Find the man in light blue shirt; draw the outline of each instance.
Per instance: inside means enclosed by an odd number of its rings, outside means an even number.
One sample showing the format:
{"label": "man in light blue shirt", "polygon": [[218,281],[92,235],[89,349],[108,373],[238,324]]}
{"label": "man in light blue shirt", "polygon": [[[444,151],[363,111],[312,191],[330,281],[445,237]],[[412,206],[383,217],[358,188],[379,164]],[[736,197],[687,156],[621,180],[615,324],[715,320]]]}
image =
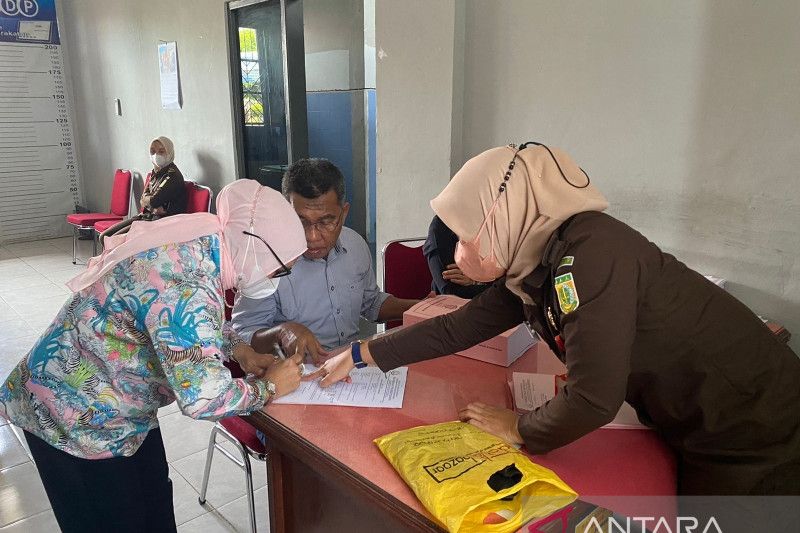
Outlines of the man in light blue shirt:
{"label": "man in light blue shirt", "polygon": [[[363,238],[351,229],[343,226],[350,206],[345,200],[344,179],[338,168],[326,159],[303,159],[289,166],[282,183],[283,193],[294,207],[306,231],[308,250],[295,264],[290,275],[282,278],[275,293],[262,300],[240,298],[233,309],[232,324],[238,334],[254,346],[272,346],[277,335],[291,334],[294,325],[301,324],[314,334],[324,350],[330,350],[358,339],[360,316],[374,322],[401,319],[403,312],[418,301],[396,298],[378,289],[369,249]],[[315,360],[314,347],[306,346]]]}

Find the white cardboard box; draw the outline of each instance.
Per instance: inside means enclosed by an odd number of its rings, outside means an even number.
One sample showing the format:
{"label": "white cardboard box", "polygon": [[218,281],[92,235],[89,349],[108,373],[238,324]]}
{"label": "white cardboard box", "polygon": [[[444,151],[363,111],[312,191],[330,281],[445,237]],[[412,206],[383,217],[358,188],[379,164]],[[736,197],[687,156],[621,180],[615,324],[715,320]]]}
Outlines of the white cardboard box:
{"label": "white cardboard box", "polygon": [[[475,346],[457,353],[459,355],[506,367],[510,365],[529,350],[534,347],[538,339],[534,337],[524,324],[520,325]],[[450,295],[441,295],[423,300],[405,312],[403,316],[403,325],[407,326],[431,318],[452,312],[466,304],[469,300]]]}

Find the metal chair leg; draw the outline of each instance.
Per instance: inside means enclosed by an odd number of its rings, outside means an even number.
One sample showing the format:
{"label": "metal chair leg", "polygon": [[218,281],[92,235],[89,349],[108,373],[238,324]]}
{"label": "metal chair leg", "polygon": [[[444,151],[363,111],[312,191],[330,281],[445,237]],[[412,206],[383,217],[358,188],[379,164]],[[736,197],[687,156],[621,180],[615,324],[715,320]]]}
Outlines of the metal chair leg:
{"label": "metal chair leg", "polygon": [[[237,465],[244,470],[249,511],[249,520],[251,533],[257,533],[253,482],[251,461],[247,450],[242,443],[231,434],[222,426],[215,424],[210,437],[202,485],[198,500],[201,505],[206,503],[206,496],[213,454],[215,450],[217,450]],[[223,437],[227,440],[236,448],[242,459],[238,458],[218,443],[216,439],[218,435]],[[259,454],[256,457],[260,460],[266,460],[263,455]]]}
{"label": "metal chair leg", "polygon": [[92,238],[93,244],[92,242],[93,248],[93,257],[97,256],[97,238],[96,233],[93,229],[92,232]]}
{"label": "metal chair leg", "polygon": [[77,264],[77,258],[76,254],[77,240],[78,231],[76,227],[76,226],[73,225],[73,231],[72,254],[72,263],[73,265]]}
{"label": "metal chair leg", "polygon": [[250,529],[251,533],[257,533],[255,508],[253,484],[251,463],[248,455],[246,451],[241,450],[243,460],[245,467],[246,486],[249,509],[249,513]]}
{"label": "metal chair leg", "polygon": [[201,505],[206,504],[206,496],[210,472],[213,457],[213,453],[216,446],[216,436],[219,428],[215,425],[210,434],[209,443],[201,490],[198,500]]}

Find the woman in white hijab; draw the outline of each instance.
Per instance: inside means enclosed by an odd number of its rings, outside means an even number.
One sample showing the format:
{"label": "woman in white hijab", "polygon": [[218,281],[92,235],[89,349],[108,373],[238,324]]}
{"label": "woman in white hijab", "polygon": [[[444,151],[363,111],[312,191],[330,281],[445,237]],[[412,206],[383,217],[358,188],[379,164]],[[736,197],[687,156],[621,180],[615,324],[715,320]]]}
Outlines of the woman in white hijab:
{"label": "woman in white hijab", "polygon": [[538,454],[563,446],[613,420],[624,400],[635,408],[641,421],[657,430],[679,455],[679,491],[684,494],[800,494],[800,360],[746,306],[623,223],[603,213],[608,203],[568,155],[535,142],[520,146],[493,148],[468,161],[430,206],[460,238],[454,261],[467,277],[482,282],[500,280],[461,309],[370,342],[353,344],[351,350],[327,361],[320,370],[324,387],[345,377],[355,365],[376,364],[383,370],[460,351],[526,321],[567,366],[567,385],[548,403],[521,417],[507,408],[474,403],[459,413],[461,419]]}
{"label": "woman in white hijab", "polygon": [[149,150],[153,168],[141,199],[141,207],[146,219],[150,220],[186,212],[188,199],[184,183],[184,178],[174,161],[175,154],[172,140],[164,136],[159,136],[151,141]]}
{"label": "woman in white hijab", "polygon": [[[184,415],[209,421],[262,409],[273,398],[287,393],[299,386],[302,356],[290,342],[282,348],[294,356],[284,361],[256,353],[224,323],[225,291],[231,288],[246,296],[260,298],[270,294],[306,248],[305,233],[294,210],[280,193],[247,179],[226,186],[217,198],[217,215],[206,213],[177,215],[152,222],[134,222],[127,234],[107,238],[105,253],[91,260],[86,270],[67,284],[74,292],[52,323],[0,387],[0,415],[22,428],[62,531],[175,531],[170,480],[157,417],[158,409],[175,401]],[[222,362],[229,358],[237,359],[250,375],[234,380]]]}

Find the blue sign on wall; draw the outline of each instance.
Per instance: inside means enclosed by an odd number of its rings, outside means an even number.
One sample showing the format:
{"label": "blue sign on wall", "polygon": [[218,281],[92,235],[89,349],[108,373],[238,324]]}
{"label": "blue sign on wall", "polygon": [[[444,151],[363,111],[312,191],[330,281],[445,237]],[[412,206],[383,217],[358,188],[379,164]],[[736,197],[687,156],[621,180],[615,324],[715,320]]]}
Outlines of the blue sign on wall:
{"label": "blue sign on wall", "polygon": [[56,18],[55,0],[0,0],[0,42],[28,43],[37,44],[60,44]]}

